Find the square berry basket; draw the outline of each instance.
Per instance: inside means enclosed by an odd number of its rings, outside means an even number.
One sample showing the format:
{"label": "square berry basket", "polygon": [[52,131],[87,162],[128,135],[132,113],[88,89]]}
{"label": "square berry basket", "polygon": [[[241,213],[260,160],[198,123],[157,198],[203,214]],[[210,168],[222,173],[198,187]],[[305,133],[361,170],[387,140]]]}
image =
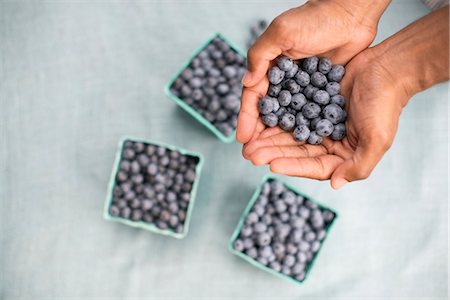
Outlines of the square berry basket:
{"label": "square berry basket", "polygon": [[302,284],[309,274],[327,236],[337,216],[336,212],[318,203],[291,186],[271,176],[267,175],[253,195],[242,215],[233,233],[228,245],[229,251],[257,267],[283,279],[296,284]]}
{"label": "square berry basket", "polygon": [[[242,76],[245,71],[246,57],[246,53],[229,40],[219,33],[214,33],[203,45],[199,47],[183,65],[180,69],[166,85],[164,89],[165,95],[173,101],[216,135],[219,139],[225,143],[232,143],[235,139],[237,116],[240,106],[240,94],[242,90],[240,82]],[[225,51],[222,53],[212,55],[225,56],[220,62],[211,58],[204,58],[209,47],[214,47],[219,41],[223,49],[215,48],[216,52]],[[194,92],[185,97],[181,91],[177,92],[174,88],[179,82],[184,82],[184,85],[189,85],[188,89]],[[197,77],[194,81],[184,78],[183,75],[187,69],[194,70],[192,77]],[[201,100],[193,100],[195,89],[193,86],[198,86],[197,91],[201,89],[199,97],[205,98]],[[195,107],[196,103],[201,103],[204,99],[208,103],[207,108]],[[226,83],[221,81],[215,83],[211,83],[212,89],[208,84],[214,80],[213,76],[218,76],[219,80],[226,79]],[[223,94],[219,86],[221,82],[227,85],[224,87],[230,90]],[[209,66],[203,66],[202,59],[211,60]],[[222,111],[217,114],[213,107],[219,107],[220,102]],[[198,68],[203,70],[198,70],[193,65],[198,62]],[[232,57],[225,63],[225,57]],[[231,97],[226,99],[229,102],[224,104],[226,96]],[[210,73],[213,68],[216,74]],[[222,124],[225,128],[220,129]],[[221,125],[219,119],[223,121]],[[198,75],[197,72],[203,74]],[[189,98],[191,102],[186,100]]]}
{"label": "square berry basket", "polygon": [[131,137],[122,137],[119,142],[108,187],[103,216],[107,220],[116,221],[130,226],[144,229],[156,233],[182,239],[188,234],[189,226],[204,159],[200,154],[162,143]]}

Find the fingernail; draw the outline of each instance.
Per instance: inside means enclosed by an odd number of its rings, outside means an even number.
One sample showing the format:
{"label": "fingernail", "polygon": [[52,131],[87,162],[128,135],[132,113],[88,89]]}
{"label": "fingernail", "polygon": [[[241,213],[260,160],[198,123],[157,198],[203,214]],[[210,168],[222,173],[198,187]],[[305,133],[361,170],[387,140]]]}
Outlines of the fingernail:
{"label": "fingernail", "polygon": [[250,72],[248,71],[247,70],[243,77],[241,83],[242,81],[242,83],[244,86],[251,82],[252,76]]}
{"label": "fingernail", "polygon": [[336,188],[336,190],[341,188],[348,183],[348,181],[342,178],[339,178],[335,180],[333,186],[335,190]]}

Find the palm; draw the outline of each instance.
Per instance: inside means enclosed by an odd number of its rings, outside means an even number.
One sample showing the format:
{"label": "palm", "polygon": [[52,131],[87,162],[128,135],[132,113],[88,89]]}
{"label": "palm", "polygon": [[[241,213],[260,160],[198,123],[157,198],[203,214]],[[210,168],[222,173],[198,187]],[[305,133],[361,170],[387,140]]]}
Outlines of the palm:
{"label": "palm", "polygon": [[[390,90],[389,79],[382,68],[368,67],[369,61],[366,55],[361,55],[353,60],[347,67],[347,73],[342,82],[342,93],[348,100],[345,106],[349,116],[346,123],[347,137],[340,141],[334,141],[326,137],[321,145],[311,145],[295,141],[290,133],[278,128],[269,128],[255,134],[252,140],[244,146],[243,155],[257,165],[270,164],[272,171],[292,176],[298,176],[322,180],[329,179],[336,173],[343,164],[357,164],[369,155],[379,159],[391,144],[397,128],[397,123],[402,107],[395,100],[404,96]],[[356,172],[355,177],[364,178],[368,176],[371,169],[362,165]],[[370,148],[371,151],[360,151],[365,148]]]}

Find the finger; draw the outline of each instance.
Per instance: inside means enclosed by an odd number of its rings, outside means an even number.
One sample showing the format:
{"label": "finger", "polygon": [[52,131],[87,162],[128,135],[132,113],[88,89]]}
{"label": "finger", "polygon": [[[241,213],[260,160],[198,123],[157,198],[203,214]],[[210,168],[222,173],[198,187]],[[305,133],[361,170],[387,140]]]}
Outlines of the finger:
{"label": "finger", "polygon": [[305,145],[293,146],[279,146],[265,147],[257,149],[251,156],[251,160],[253,164],[258,165],[262,165],[267,164],[274,160],[278,158],[288,158],[286,157],[296,158],[313,157],[322,155],[327,154],[325,150],[322,146],[318,145]]}
{"label": "finger", "polygon": [[349,182],[357,180],[365,179],[369,176],[376,165],[391,145],[388,143],[383,143],[381,139],[372,138],[367,144],[359,146],[355,151],[354,155],[348,159],[340,166],[335,171],[331,179],[331,184],[334,189],[338,189],[340,188]]}
{"label": "finger", "polygon": [[263,97],[266,93],[268,88],[269,83],[267,77],[261,81],[255,86],[251,88],[244,88],[242,94],[241,107],[238,118],[238,122],[237,126],[236,137],[237,141],[241,143],[245,143],[249,141],[252,136],[253,136],[259,115],[257,104],[259,99]]}
{"label": "finger", "polygon": [[273,22],[268,28],[257,40],[249,50],[247,56],[248,72],[243,76],[242,84],[246,87],[250,87],[254,86],[263,79],[266,75],[270,65],[270,62],[282,53],[283,51],[282,47],[279,42],[280,40],[280,27],[275,24],[278,24]]}
{"label": "finger", "polygon": [[261,139],[267,138],[271,136],[278,135],[276,134],[283,133],[284,131],[284,130],[277,126],[276,127],[270,128],[268,128],[261,133],[259,137]]}
{"label": "finger", "polygon": [[243,153],[245,158],[249,159],[252,153],[256,150],[263,147],[276,146],[289,146],[300,145],[300,143],[294,140],[291,133],[287,132],[285,132],[263,139],[257,139],[248,143],[244,146]]}
{"label": "finger", "polygon": [[322,155],[314,157],[306,158],[280,158],[273,160],[270,164],[270,168],[272,172],[292,176],[304,177],[308,178],[321,180],[325,180],[330,178],[334,171],[343,161],[343,159],[337,156],[333,155]]}

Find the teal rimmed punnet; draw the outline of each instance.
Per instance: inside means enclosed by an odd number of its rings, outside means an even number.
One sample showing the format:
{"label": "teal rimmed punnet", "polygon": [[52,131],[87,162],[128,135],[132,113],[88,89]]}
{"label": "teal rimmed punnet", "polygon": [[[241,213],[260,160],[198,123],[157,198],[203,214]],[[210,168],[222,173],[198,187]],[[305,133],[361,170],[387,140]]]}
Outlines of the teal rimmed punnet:
{"label": "teal rimmed punnet", "polygon": [[[188,234],[190,222],[195,200],[204,159],[201,154],[180,148],[160,142],[157,142],[129,136],[125,136],[120,139],[114,162],[113,168],[109,182],[106,200],[105,202],[103,215],[106,220],[116,221],[130,226],[144,229],[156,233],[169,236],[180,239],[185,237]],[[179,152],[183,155],[191,156],[197,158],[198,162],[195,169],[196,171],[196,177],[191,188],[189,204],[187,209],[186,216],[184,223],[184,231],[181,233],[177,233],[171,230],[162,230],[152,223],[148,223],[141,221],[135,221],[129,220],[119,217],[110,216],[109,210],[113,197],[113,192],[116,182],[116,177],[122,158],[123,147],[126,141],[141,142],[145,144],[150,144],[164,147],[170,150],[174,150]]]}
{"label": "teal rimmed punnet", "polygon": [[[338,216],[338,214],[333,210],[324,205],[321,204],[301,192],[296,188],[282,181],[271,175],[266,175],[263,179],[261,183],[252,196],[242,215],[241,216],[228,244],[228,248],[231,253],[238,256],[253,265],[280,278],[296,284],[301,284],[307,279],[312,267],[320,252],[331,228]],[[263,185],[267,182],[273,180],[277,181],[281,183],[290,190],[295,193],[302,196],[311,201],[317,204],[320,209],[325,209],[333,212],[335,216],[326,229],[327,233],[318,252],[314,256],[309,264],[308,264],[305,275],[305,279],[303,281],[299,281],[291,277],[280,272],[278,272],[266,266],[242,252],[235,250],[233,245],[239,234],[245,222],[246,217],[252,208],[259,196],[261,192]]]}
{"label": "teal rimmed punnet", "polygon": [[191,56],[183,65],[180,69],[164,87],[164,92],[167,97],[172,100],[178,105],[211,131],[222,141],[225,143],[230,143],[235,140],[235,136],[236,130],[234,130],[232,134],[228,136],[225,135],[219,130],[209,121],[192,107],[181,99],[175,95],[170,91],[170,88],[174,82],[181,74],[190,64],[195,57],[211,43],[214,39],[218,37],[225,41],[231,48],[242,56],[246,57],[246,53],[238,47],[232,42],[221,34],[222,33],[217,32],[206,41],[201,47],[197,48]]}

